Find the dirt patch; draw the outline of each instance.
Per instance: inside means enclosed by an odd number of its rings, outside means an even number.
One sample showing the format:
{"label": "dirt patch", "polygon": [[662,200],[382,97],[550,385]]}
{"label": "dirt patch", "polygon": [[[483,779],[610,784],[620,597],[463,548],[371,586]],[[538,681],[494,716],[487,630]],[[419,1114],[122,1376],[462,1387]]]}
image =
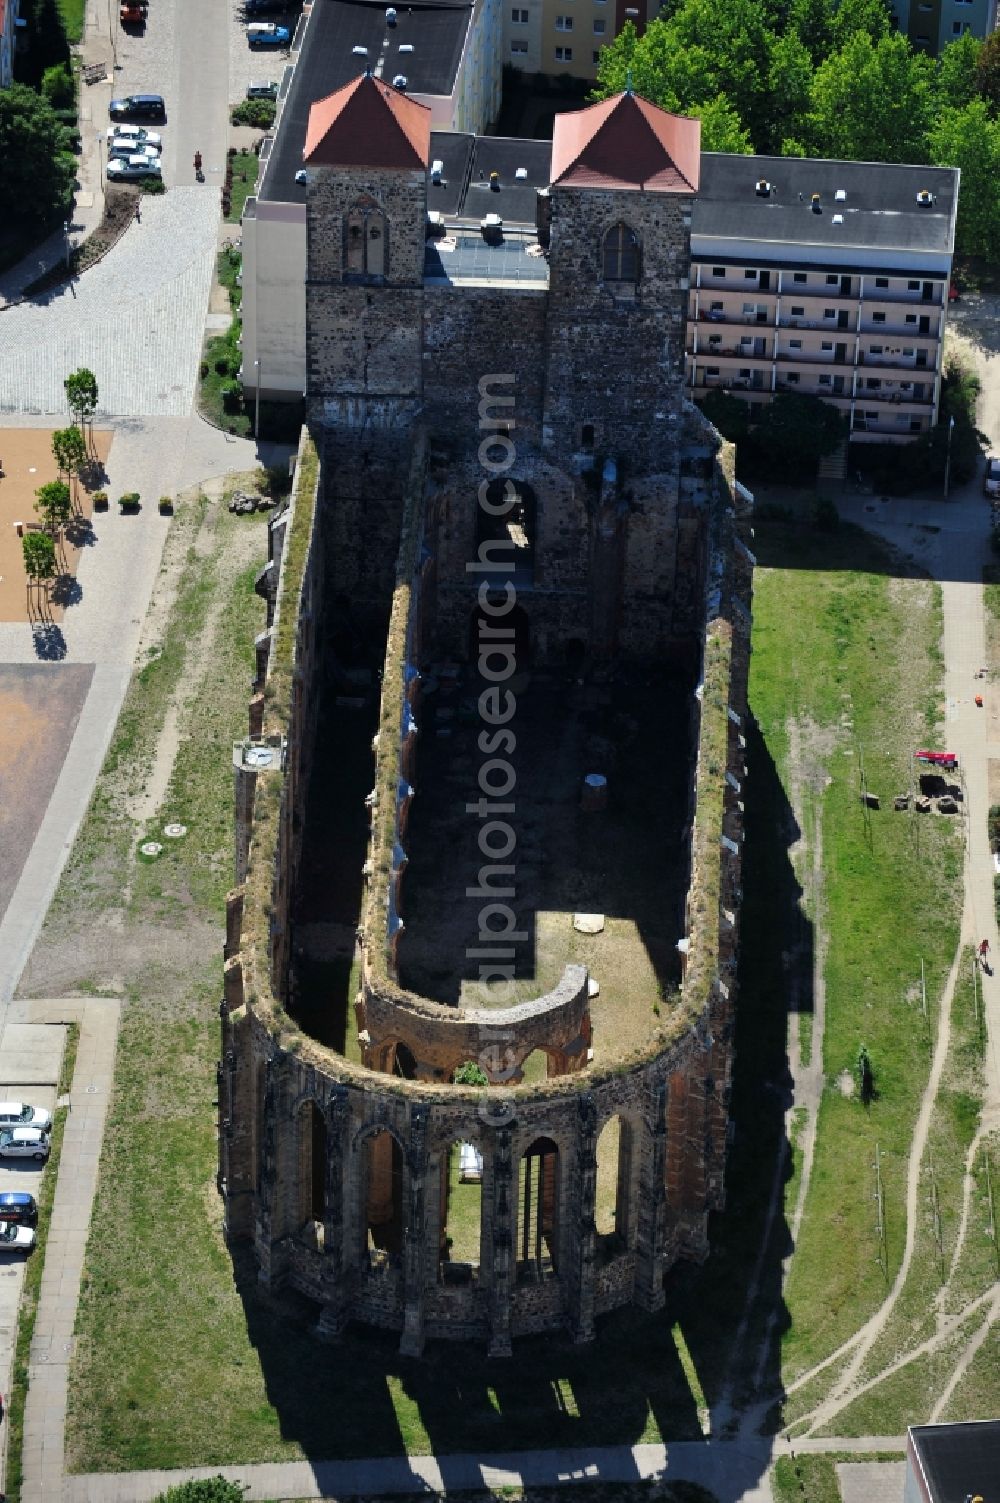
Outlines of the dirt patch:
{"label": "dirt patch", "polygon": [[837,1086],[842,1096],[848,1099],[853,1098],[855,1091],[855,1084],[854,1079],[850,1071],[844,1070],[837,1076]]}
{"label": "dirt patch", "polygon": [[[17,536],[15,523],[37,523],[38,517],[34,507],[38,487],[59,478],[51,446],[52,429],[5,429],[0,440],[0,610],[0,622],[24,622],[34,618],[29,612],[21,539]],[[91,438],[96,463],[87,484],[74,485],[78,517],[65,531],[64,541],[57,553],[59,576],[50,584],[48,614],[49,620],[61,621],[66,605],[74,599],[74,580],[82,550],[95,542],[90,522],[93,508],[92,495],[99,487],[114,436],[110,430],[95,430]]]}

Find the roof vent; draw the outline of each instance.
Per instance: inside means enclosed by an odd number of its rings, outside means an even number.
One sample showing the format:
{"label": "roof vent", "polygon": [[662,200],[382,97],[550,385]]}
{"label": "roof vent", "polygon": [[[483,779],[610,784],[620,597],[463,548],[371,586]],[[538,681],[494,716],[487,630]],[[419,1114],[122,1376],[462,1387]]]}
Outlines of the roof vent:
{"label": "roof vent", "polygon": [[431,178],[432,184],[441,185],[444,168],[443,160],[439,159],[434,159],[431,164]]}
{"label": "roof vent", "polygon": [[837,213],[832,216],[832,225],[844,225],[844,218],[843,214]]}
{"label": "roof vent", "polygon": [[822,214],[821,196],[818,192],[811,195],[811,207],[813,212],[817,214]]}
{"label": "roof vent", "polygon": [[521,167],[517,167],[514,174],[515,180],[522,181],[526,181],[528,176],[527,168]]}
{"label": "roof vent", "polygon": [[405,90],[407,86],[407,77],[403,74],[396,74],[393,79],[393,87],[394,87],[400,90]]}
{"label": "roof vent", "polygon": [[639,11],[638,8],[632,7],[626,7],[625,14],[630,17],[639,15]]}
{"label": "roof vent", "polygon": [[409,43],[399,44],[398,49],[399,53],[412,53],[414,50],[414,45]]}
{"label": "roof vent", "polygon": [[838,188],[835,192],[835,202],[846,202],[847,196],[847,192],[842,188]]}
{"label": "roof vent", "polygon": [[769,197],[771,193],[771,185],[769,181],[764,178],[761,178],[756,181],[755,191],[758,196]]}
{"label": "roof vent", "polygon": [[352,47],[352,54],[356,56],[367,56],[368,52],[368,47],[359,44]]}
{"label": "roof vent", "polygon": [[934,202],[934,196],[930,190],[922,189],[917,192],[916,201],[919,206],[931,206]]}
{"label": "roof vent", "polygon": [[395,8],[390,6],[385,9],[385,20],[388,26],[392,27],[396,25],[397,17],[397,12]]}

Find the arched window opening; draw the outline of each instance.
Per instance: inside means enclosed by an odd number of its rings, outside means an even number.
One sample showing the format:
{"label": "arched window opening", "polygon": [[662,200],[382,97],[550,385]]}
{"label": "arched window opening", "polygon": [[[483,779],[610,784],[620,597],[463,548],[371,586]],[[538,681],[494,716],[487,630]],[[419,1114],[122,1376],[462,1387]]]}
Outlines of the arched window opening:
{"label": "arched window opening", "polygon": [[499,478],[488,482],[484,499],[478,499],[476,505],[476,554],[479,559],[503,565],[506,577],[519,589],[534,583],[537,505],[536,493],[529,484],[508,478]]}
{"label": "arched window opening", "polygon": [[521,1282],[538,1282],[558,1275],[558,1226],[559,1158],[557,1145],[549,1138],[542,1137],[535,1140],[525,1151],[520,1161],[517,1245],[517,1276]]}
{"label": "arched window opening", "polygon": [[633,230],[623,222],[618,222],[605,235],[603,246],[603,275],[605,281],[636,284],[639,279],[639,241]]}
{"label": "arched window opening", "polygon": [[399,1144],[390,1132],[383,1129],[366,1139],[363,1146],[362,1189],[364,1200],[365,1249],[369,1265],[376,1268],[384,1267],[401,1254],[403,1227],[403,1157]]}
{"label": "arched window opening", "polygon": [[597,1169],[595,1217],[598,1240],[598,1253],[601,1261],[607,1261],[628,1250],[630,1238],[631,1145],[632,1139],[631,1127],[623,1117],[615,1116],[606,1123],[597,1141]]}
{"label": "arched window opening", "polygon": [[416,1062],[411,1050],[403,1043],[398,1043],[395,1047],[392,1073],[402,1078],[412,1080],[416,1078]]}
{"label": "arched window opening", "polygon": [[267,1066],[266,1061],[260,1060],[257,1066],[255,1085],[253,1189],[259,1192],[263,1181],[263,1151],[265,1136]]}
{"label": "arched window opening", "polygon": [[443,1283],[450,1284],[470,1283],[476,1279],[480,1261],[480,1241],[482,1198],[483,1156],[478,1146],[469,1142],[453,1142],[441,1155],[440,1277]]}
{"label": "arched window opening", "polygon": [[593,452],[595,441],[595,425],[592,423],[584,423],[581,427],[581,447],[584,452]]}
{"label": "arched window opening", "polygon": [[327,1141],[326,1122],[322,1111],[314,1100],[304,1104],[299,1114],[299,1220],[302,1225],[317,1224],[321,1227],[325,1216],[325,1200]]}
{"label": "arched window opening", "polygon": [[350,275],[373,276],[384,276],[386,269],[387,239],[387,223],[384,215],[376,206],[361,204],[348,211],[346,219],[345,269]]}

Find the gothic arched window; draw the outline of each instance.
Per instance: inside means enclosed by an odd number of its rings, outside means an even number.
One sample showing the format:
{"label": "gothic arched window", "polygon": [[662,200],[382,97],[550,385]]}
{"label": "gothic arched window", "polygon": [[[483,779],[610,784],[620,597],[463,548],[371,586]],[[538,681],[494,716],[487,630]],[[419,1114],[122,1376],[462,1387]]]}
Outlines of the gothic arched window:
{"label": "gothic arched window", "polygon": [[632,229],[623,222],[618,222],[606,233],[603,243],[603,276],[605,281],[637,283],[639,279],[639,260],[640,248],[638,238]]}
{"label": "gothic arched window", "polygon": [[387,257],[387,224],[384,214],[374,205],[360,204],[351,209],[346,216],[346,229],[344,262],[345,272],[352,275],[369,276],[385,276]]}

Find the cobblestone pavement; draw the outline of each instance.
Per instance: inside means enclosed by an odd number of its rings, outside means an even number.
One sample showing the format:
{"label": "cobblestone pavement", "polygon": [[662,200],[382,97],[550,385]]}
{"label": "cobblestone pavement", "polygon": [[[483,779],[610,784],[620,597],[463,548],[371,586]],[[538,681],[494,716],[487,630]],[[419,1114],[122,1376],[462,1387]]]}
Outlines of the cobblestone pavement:
{"label": "cobblestone pavement", "polygon": [[219,208],[217,192],[187,187],[143,202],[141,223],[133,224],[107,256],[76,282],[56,291],[44,300],[11,307],[0,314],[0,412],[66,414],[64,376],[82,365],[95,371],[101,400],[98,416],[181,415],[191,410],[212,278]]}

